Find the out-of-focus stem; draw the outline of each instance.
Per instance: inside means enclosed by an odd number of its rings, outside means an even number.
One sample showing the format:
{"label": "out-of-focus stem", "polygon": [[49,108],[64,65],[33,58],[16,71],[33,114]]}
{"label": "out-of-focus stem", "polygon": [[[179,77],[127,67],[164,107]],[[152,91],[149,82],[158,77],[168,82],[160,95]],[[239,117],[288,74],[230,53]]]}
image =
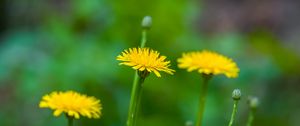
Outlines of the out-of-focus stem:
{"label": "out-of-focus stem", "polygon": [[251,109],[249,113],[247,124],[246,126],[252,126],[252,123],[254,119],[254,115],[255,111],[254,109]]}
{"label": "out-of-focus stem", "polygon": [[196,126],[201,126],[202,124],[204,110],[205,106],[206,98],[208,87],[208,81],[210,80],[211,76],[212,75],[209,75],[203,74],[203,83],[201,88],[200,91],[199,104],[199,108],[197,118]]}
{"label": "out-of-focus stem", "polygon": [[68,121],[68,126],[73,126],[73,117],[66,115],[66,117]]}
{"label": "out-of-focus stem", "polygon": [[141,43],[140,47],[143,48],[144,48],[147,40],[147,29],[143,29],[142,34]]}

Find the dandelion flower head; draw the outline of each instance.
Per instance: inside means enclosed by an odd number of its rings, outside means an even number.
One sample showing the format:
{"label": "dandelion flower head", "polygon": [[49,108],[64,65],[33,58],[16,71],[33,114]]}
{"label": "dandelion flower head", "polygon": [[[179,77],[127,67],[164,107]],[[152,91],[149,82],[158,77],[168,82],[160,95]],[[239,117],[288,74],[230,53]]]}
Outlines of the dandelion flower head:
{"label": "dandelion flower head", "polygon": [[100,104],[100,100],[96,99],[95,97],[91,97],[84,95],[78,93],[73,91],[59,92],[54,91],[54,92],[44,95],[41,100],[39,106],[41,108],[49,108],[55,111],[53,113],[54,116],[58,116],[62,113],[64,113],[70,117],[75,117],[73,118],[79,119],[81,114],[81,116],[84,116],[90,118],[100,118],[101,114],[102,105]]}
{"label": "dandelion flower head", "polygon": [[170,65],[170,61],[166,61],[166,56],[160,56],[160,53],[151,49],[147,48],[129,48],[128,50],[124,50],[121,54],[122,55],[117,56],[117,60],[122,61],[120,64],[121,65],[126,65],[131,67],[134,69],[141,71],[154,72],[154,73],[157,77],[161,77],[161,74],[158,72],[162,71],[165,72],[169,74],[173,74],[175,71],[167,67],[171,66]]}
{"label": "dandelion flower head", "polygon": [[178,62],[178,66],[179,68],[183,68],[190,72],[196,70],[200,73],[206,74],[210,74],[214,75],[223,74],[227,77],[230,78],[236,78],[238,75],[239,69],[236,64],[233,60],[229,58],[214,52],[203,50],[205,51],[200,51],[185,53],[182,56],[182,57],[177,60]]}

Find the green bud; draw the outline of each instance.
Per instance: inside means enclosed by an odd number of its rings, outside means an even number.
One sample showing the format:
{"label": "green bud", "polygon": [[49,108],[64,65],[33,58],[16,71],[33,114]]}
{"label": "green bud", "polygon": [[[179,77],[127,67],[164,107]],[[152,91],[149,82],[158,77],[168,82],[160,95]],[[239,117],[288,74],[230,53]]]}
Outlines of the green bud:
{"label": "green bud", "polygon": [[240,100],[241,96],[241,92],[240,89],[234,89],[232,93],[232,98],[235,100]]}
{"label": "green bud", "polygon": [[250,107],[250,108],[254,109],[258,107],[259,103],[259,101],[257,97],[250,96],[248,99],[248,103]]}
{"label": "green bud", "polygon": [[142,24],[141,24],[143,28],[148,29],[150,29],[152,25],[152,17],[150,16],[145,16],[142,21]]}
{"label": "green bud", "polygon": [[185,126],[193,126],[194,125],[192,121],[186,121],[185,124]]}

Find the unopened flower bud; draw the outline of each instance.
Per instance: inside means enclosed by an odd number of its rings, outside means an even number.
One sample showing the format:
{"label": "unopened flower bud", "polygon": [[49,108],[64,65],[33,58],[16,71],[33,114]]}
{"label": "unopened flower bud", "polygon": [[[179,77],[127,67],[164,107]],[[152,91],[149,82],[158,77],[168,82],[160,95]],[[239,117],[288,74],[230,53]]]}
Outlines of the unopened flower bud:
{"label": "unopened flower bud", "polygon": [[252,97],[251,95],[248,99],[248,103],[251,109],[252,108],[254,109],[258,107],[259,103],[259,101],[257,97]]}
{"label": "unopened flower bud", "polygon": [[141,24],[143,28],[150,29],[150,28],[152,25],[152,17],[150,16],[145,16],[142,21],[142,24]]}
{"label": "unopened flower bud", "polygon": [[232,98],[235,100],[240,100],[241,96],[241,92],[240,89],[234,89],[232,93]]}
{"label": "unopened flower bud", "polygon": [[186,121],[185,124],[185,126],[193,126],[193,122],[191,121]]}

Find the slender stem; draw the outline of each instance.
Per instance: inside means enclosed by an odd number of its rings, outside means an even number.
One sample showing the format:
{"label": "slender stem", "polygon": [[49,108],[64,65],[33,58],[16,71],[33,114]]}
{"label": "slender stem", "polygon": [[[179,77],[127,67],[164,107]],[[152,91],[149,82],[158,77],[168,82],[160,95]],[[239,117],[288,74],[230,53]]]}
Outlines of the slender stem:
{"label": "slender stem", "polygon": [[[140,103],[141,99],[142,91],[142,86],[145,79],[145,77],[141,77],[138,75],[138,71],[137,71],[134,76],[133,86],[132,88],[130,102],[129,110],[128,115],[127,122],[127,126],[135,126],[136,124],[136,120],[138,112],[139,107],[138,107]],[[141,48],[144,48],[147,40],[147,29],[143,29],[142,33],[141,44]]]}
{"label": "slender stem", "polygon": [[[143,82],[141,82],[141,84],[139,86],[139,90],[137,92],[137,96],[138,94],[137,99],[136,106],[135,110],[136,108],[135,113],[136,117],[137,117],[140,109],[140,106],[142,97],[142,93],[143,91],[142,90]],[[137,120],[135,120],[134,125],[136,125]],[[139,81],[144,81],[145,80],[141,80]]]}
{"label": "slender stem", "polygon": [[141,48],[144,48],[147,40],[147,29],[143,29],[142,34],[141,43],[140,47],[141,45]]}
{"label": "slender stem", "polygon": [[145,78],[141,77],[137,74],[137,71],[134,77],[133,87],[132,90],[131,94],[129,110],[127,122],[127,126],[134,126],[136,122],[137,113],[137,109],[141,98],[140,97],[142,89],[142,85],[144,81]]}
{"label": "slender stem", "polygon": [[203,74],[203,82],[202,86],[200,90],[199,106],[199,107],[197,119],[196,126],[201,126],[202,124],[204,110],[205,106],[206,98],[208,87],[208,81],[210,80],[211,76],[212,75],[207,75]]}
{"label": "slender stem", "polygon": [[73,126],[73,117],[71,117],[67,115],[66,116],[68,120],[68,126]]}
{"label": "slender stem", "polygon": [[252,126],[252,121],[253,123],[254,117],[255,109],[251,109],[249,113],[247,124],[247,126]]}
{"label": "slender stem", "polygon": [[233,110],[231,116],[230,123],[229,121],[229,126],[232,126],[237,112],[238,100],[234,100]]}

